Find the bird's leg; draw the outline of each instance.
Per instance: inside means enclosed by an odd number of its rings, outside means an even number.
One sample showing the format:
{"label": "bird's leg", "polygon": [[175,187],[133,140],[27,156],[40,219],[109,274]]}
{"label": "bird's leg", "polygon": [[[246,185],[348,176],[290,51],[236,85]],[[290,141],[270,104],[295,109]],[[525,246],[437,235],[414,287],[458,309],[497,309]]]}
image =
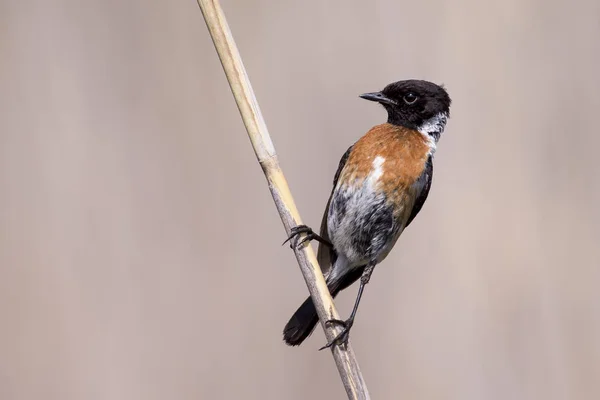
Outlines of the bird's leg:
{"label": "bird's leg", "polygon": [[299,241],[296,246],[299,249],[304,243],[312,240],[316,240],[321,243],[329,247],[333,247],[332,243],[326,239],[319,235],[315,233],[311,228],[306,225],[299,225],[291,228],[291,232],[288,238],[284,241],[282,245],[290,241],[290,248],[294,248],[291,243],[291,239],[301,234],[305,233],[307,235]]}
{"label": "bird's leg", "polygon": [[319,349],[320,350],[331,347],[334,345],[344,345],[348,343],[350,329],[353,325],[354,321],[359,305],[364,289],[369,280],[376,264],[375,262],[370,262],[365,268],[361,276],[360,285],[353,309],[349,318],[346,321],[334,319],[328,320],[327,323],[341,325],[343,328],[342,332],[324,346]]}

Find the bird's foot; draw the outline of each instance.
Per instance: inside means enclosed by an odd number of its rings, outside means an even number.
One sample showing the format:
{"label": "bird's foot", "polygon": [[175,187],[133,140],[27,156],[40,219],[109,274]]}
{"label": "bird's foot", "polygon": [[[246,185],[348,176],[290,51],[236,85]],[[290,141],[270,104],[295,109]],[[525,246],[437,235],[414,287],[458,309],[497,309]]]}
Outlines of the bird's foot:
{"label": "bird's foot", "polygon": [[354,322],[353,318],[349,318],[349,319],[345,321],[336,319],[332,319],[325,322],[331,324],[341,325],[344,329],[338,335],[324,346],[319,349],[319,351],[328,348],[330,348],[335,345],[344,346],[348,343],[350,330]]}
{"label": "bird's foot", "polygon": [[290,243],[290,248],[293,248],[293,244],[291,242],[293,238],[301,234],[306,234],[306,236],[299,241],[296,245],[297,250],[301,248],[303,244],[312,240],[316,240],[330,247],[334,246],[326,239],[315,233],[311,228],[306,225],[299,225],[291,228],[291,232],[289,236],[282,244],[283,245],[289,241]]}

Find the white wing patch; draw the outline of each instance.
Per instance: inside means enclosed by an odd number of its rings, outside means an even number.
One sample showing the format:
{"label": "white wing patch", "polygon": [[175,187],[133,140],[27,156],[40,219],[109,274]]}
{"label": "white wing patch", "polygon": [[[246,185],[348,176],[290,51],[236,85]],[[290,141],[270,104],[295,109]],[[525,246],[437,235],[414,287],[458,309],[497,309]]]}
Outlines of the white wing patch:
{"label": "white wing patch", "polygon": [[372,163],[373,168],[369,174],[367,178],[367,180],[369,184],[374,186],[379,180],[383,174],[383,165],[385,161],[384,157],[378,155],[374,159]]}

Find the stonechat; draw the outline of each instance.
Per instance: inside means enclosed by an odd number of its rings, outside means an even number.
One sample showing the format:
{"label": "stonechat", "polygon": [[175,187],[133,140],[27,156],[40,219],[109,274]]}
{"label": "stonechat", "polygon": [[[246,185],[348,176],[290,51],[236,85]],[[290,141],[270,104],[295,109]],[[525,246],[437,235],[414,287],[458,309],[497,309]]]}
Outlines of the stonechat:
{"label": "stonechat", "polygon": [[[375,126],[348,149],[342,157],[333,181],[333,189],[326,206],[319,236],[307,226],[303,225],[294,228],[288,240],[302,233],[307,234],[297,245],[313,239],[319,240],[318,260],[325,276],[329,291],[334,296],[360,279],[360,284],[356,300],[350,316],[347,320],[331,320],[327,322],[344,327],[340,335],[320,349],[347,343],[349,336],[365,286],[369,281],[375,266],[385,259],[403,231],[413,220],[422,208],[431,187],[433,168],[433,158],[439,138],[443,132],[448,118],[451,99],[443,87],[427,81],[417,80],[406,80],[390,84],[381,91],[363,94],[361,98],[380,103],[388,113],[387,123]],[[318,321],[317,313],[310,296],[297,310],[284,328],[284,341],[289,345],[299,345],[310,335]]]}

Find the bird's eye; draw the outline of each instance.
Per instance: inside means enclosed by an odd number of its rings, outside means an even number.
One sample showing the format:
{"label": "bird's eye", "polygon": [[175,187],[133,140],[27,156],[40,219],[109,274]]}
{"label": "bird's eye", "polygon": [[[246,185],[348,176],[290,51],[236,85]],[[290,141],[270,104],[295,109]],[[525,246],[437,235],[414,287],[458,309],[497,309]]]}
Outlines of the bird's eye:
{"label": "bird's eye", "polygon": [[411,92],[410,92],[403,96],[403,98],[404,102],[409,105],[413,104],[417,101],[418,97],[417,95]]}

